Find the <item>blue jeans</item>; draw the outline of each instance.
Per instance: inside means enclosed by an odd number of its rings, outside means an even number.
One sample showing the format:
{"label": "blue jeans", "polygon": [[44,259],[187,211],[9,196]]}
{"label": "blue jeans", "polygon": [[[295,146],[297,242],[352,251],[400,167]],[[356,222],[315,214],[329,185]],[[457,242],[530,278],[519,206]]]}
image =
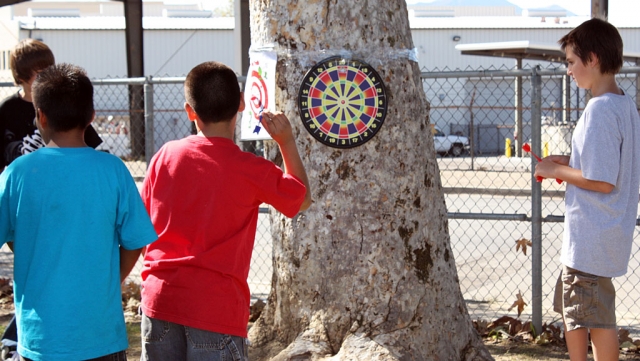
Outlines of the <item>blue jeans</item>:
{"label": "blue jeans", "polygon": [[[85,361],[127,361],[126,353],[123,349],[123,351],[118,352],[100,357],[92,359]],[[21,361],[31,361],[31,360],[27,358],[21,357]]]}
{"label": "blue jeans", "polygon": [[238,336],[226,335],[194,328],[152,318],[143,314],[141,324],[142,352],[140,361],[248,361],[248,340]]}

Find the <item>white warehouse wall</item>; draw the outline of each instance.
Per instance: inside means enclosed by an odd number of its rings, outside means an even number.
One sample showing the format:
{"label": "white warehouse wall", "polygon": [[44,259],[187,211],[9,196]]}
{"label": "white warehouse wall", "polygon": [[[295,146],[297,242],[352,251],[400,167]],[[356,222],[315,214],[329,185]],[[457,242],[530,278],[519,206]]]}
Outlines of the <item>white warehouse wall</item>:
{"label": "white warehouse wall", "polygon": [[[184,76],[196,65],[205,61],[219,61],[233,67],[234,63],[234,53],[233,30],[196,30],[169,29],[165,30],[144,30],[144,64],[145,74],[153,76]],[[41,39],[53,50],[57,62],[66,62],[83,66],[91,78],[127,77],[125,34],[123,30],[105,30],[31,30],[31,37]],[[21,30],[20,38],[28,38],[28,31]]]}

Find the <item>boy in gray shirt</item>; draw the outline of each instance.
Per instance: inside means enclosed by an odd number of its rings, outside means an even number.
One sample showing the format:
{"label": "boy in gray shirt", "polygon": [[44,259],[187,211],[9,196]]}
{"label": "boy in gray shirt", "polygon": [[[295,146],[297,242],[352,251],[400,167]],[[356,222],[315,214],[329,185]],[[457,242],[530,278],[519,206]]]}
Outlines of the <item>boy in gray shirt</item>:
{"label": "boy in gray shirt", "polygon": [[564,36],[559,42],[566,55],[568,73],[580,88],[591,90],[592,95],[573,133],[571,156],[548,156],[536,165],[535,175],[547,178],[559,178],[567,182],[565,203],[566,207],[565,227],[561,257],[563,268],[556,290],[554,309],[563,314],[566,340],[571,360],[587,360],[588,338],[590,332],[595,360],[618,360],[619,353],[615,311],[615,290],[610,278],[626,274],[630,256],[637,213],[640,178],[640,120],[635,102],[617,86],[615,75],[622,66],[622,39],[614,26],[600,19],[590,19]]}

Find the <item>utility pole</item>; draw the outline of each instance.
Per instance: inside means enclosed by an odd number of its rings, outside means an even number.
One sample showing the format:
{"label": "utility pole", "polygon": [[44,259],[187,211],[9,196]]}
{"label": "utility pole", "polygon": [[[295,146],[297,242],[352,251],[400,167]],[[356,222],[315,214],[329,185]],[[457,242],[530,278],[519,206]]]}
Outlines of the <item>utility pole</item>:
{"label": "utility pole", "polygon": [[[142,0],[123,0],[126,26],[125,31],[125,38],[127,50],[127,74],[129,78],[144,77],[144,63],[143,28],[142,24],[143,12],[143,7]],[[144,160],[146,152],[146,135],[144,109],[144,87],[141,85],[129,85],[129,114],[131,137],[132,158],[139,160]],[[154,150],[153,145],[148,149]]]}
{"label": "utility pole", "polygon": [[[235,70],[240,72],[240,76],[246,76],[250,65],[249,62],[249,49],[251,44],[250,21],[250,13],[249,0],[234,0],[234,9],[235,25],[234,34],[236,45],[237,43],[235,60]],[[238,136],[235,141],[243,150],[255,153],[258,146],[258,141],[249,141],[241,142]],[[236,125],[236,133],[240,135],[241,119],[240,117]],[[244,84],[242,84],[242,91],[244,91]]]}
{"label": "utility pole", "polygon": [[236,59],[235,70],[240,72],[241,75],[246,75],[249,67],[249,49],[251,40],[250,37],[250,21],[249,0],[234,0],[234,6],[235,28],[234,33],[236,44],[240,44],[236,49]]}
{"label": "utility pole", "polygon": [[608,0],[591,0],[591,17],[594,18],[607,19],[608,15]]}

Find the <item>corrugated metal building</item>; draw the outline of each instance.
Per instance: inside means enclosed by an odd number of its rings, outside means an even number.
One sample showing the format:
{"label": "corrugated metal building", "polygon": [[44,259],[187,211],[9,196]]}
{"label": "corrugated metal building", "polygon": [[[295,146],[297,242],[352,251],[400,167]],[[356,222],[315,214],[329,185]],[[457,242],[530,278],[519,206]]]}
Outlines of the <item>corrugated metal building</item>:
{"label": "corrugated metal building", "polygon": [[[18,17],[9,24],[16,27],[19,39],[31,37],[43,40],[53,50],[58,62],[68,62],[81,65],[86,69],[90,76],[95,78],[116,77],[125,77],[127,73],[126,68],[125,26],[124,17],[33,18]],[[235,63],[233,31],[234,25],[234,18],[179,18],[145,17],[143,21],[144,33],[144,66],[146,75],[159,76],[176,76],[185,75],[194,66],[204,61],[215,60],[231,65]],[[12,45],[19,40],[15,39]]]}
{"label": "corrugated metal building", "polygon": [[[100,7],[81,10],[79,17],[74,9],[66,8],[67,17],[46,17],[46,9],[0,14],[0,51],[0,79],[11,80],[8,68],[8,52],[18,40],[29,37],[41,39],[53,49],[57,62],[67,62],[82,65],[92,78],[115,78],[126,77],[125,20],[113,3],[102,1]],[[587,18],[582,17],[514,16],[444,16],[410,17],[410,24],[420,66],[423,71],[489,68],[514,68],[515,59],[462,55],[454,46],[462,44],[525,40],[541,44],[556,44],[557,40]],[[212,17],[199,9],[162,7],[162,2],[145,3],[145,16],[143,20],[145,73],[149,76],[184,76],[194,66],[204,61],[215,60],[229,65],[239,72],[234,31],[235,23],[233,18]],[[161,144],[166,140],[183,136],[190,131],[189,123],[178,121],[183,115],[181,110],[183,99],[180,89],[168,94],[156,93],[157,110],[166,109],[165,118],[157,117],[166,132],[156,135],[156,143]],[[490,80],[475,80],[455,83],[437,90],[425,89],[428,99],[442,106],[459,106],[468,102],[477,81],[485,83]],[[110,109],[127,110],[126,89],[118,94],[113,89],[97,98],[98,109],[106,109],[101,116],[108,117]],[[452,127],[468,124],[468,114],[461,114],[453,119],[451,114],[441,113],[435,106],[432,110],[432,122],[447,132],[454,131]],[[627,51],[640,52],[640,27],[616,24],[622,35]],[[476,117],[476,124],[490,124],[507,121],[499,118],[513,116],[509,111],[486,118]],[[502,82],[497,91],[507,94],[513,92],[511,84]],[[561,93],[548,97],[555,103],[560,101]],[[173,15],[197,17],[173,17],[170,11],[183,11]],[[538,63],[524,61],[523,66],[528,67]],[[481,87],[489,91],[494,85],[486,84]],[[546,63],[543,67],[560,65]],[[63,3],[68,7],[78,3]]]}
{"label": "corrugated metal building", "polygon": [[[542,22],[540,17],[461,17],[411,18],[412,33],[421,69],[462,69],[484,67],[513,67],[514,61],[509,59],[469,56],[464,56],[454,47],[458,44],[469,43],[526,40],[538,43],[555,44],[558,39],[587,18],[579,17],[561,18],[557,23],[552,19]],[[0,29],[0,45],[5,53],[21,38],[31,37],[43,40],[54,50],[57,60],[79,64],[85,67],[90,75],[97,78],[126,76],[126,62],[124,24],[124,17],[97,16],[69,18],[17,17],[13,20],[5,21]],[[234,18],[185,18],[145,17],[143,21],[145,72],[153,76],[183,76],[195,65],[206,60],[218,60],[239,70],[235,56]],[[619,27],[627,50],[640,51],[640,27]]]}
{"label": "corrugated metal building", "polygon": [[[535,43],[555,45],[560,38],[588,18],[582,17],[550,18],[517,16],[497,16],[493,17],[449,17],[409,18],[414,42],[419,54],[419,62],[422,69],[456,69],[500,67],[505,66],[512,68],[516,62],[512,59],[503,59],[490,57],[462,56],[454,45],[461,44],[527,40]],[[618,26],[625,45],[625,51],[640,52],[640,26]],[[524,66],[539,63],[540,62],[525,62]]]}

